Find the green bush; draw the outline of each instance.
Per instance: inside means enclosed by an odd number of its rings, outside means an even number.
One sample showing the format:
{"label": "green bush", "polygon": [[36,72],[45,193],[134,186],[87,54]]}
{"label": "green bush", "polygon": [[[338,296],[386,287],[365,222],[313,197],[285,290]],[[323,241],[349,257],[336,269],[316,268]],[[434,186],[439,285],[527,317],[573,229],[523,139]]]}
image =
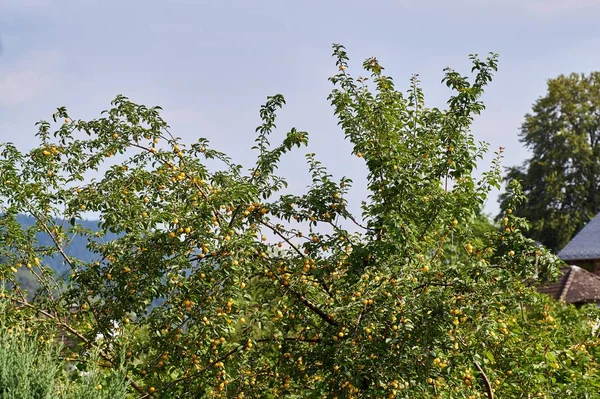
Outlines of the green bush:
{"label": "green bush", "polygon": [[22,332],[2,327],[0,331],[0,399],[49,398],[58,397],[58,379],[61,370],[58,361],[58,351],[56,347],[36,343],[33,339],[26,338]]}
{"label": "green bush", "polygon": [[0,399],[83,399],[124,398],[126,394],[127,384],[124,372],[120,369],[105,372],[98,367],[98,355],[92,356],[84,363],[78,364],[71,370],[62,364],[60,355],[61,347],[57,344],[40,339],[34,335],[27,334],[25,328],[21,325],[7,327],[1,319],[0,324]]}

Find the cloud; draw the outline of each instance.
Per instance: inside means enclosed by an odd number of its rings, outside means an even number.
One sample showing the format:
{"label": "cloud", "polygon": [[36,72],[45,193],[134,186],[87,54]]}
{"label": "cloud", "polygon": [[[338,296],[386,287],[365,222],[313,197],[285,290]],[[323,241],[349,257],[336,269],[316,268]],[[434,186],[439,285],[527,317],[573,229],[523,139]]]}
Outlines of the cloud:
{"label": "cloud", "polygon": [[43,52],[31,52],[23,57],[18,59],[13,63],[0,68],[0,105],[7,106],[20,104],[42,96],[59,83],[60,79],[60,75],[58,72],[62,58],[60,53],[52,51],[45,51]]}

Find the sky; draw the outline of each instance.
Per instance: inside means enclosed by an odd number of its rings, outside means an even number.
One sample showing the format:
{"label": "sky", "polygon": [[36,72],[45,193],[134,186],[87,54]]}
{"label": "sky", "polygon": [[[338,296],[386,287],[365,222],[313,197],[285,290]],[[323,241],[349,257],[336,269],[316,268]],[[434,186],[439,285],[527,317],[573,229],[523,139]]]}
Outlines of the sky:
{"label": "sky", "polygon": [[[254,159],[249,149],[253,144],[255,127],[260,123],[258,111],[268,95],[282,93],[288,103],[278,118],[278,138],[293,127],[310,132],[311,146],[285,158],[280,171],[290,181],[290,190],[299,194],[309,181],[304,154],[313,151],[335,177],[351,176],[359,187],[366,174],[363,160],[350,156],[351,146],[345,142],[327,98],[332,87],[327,78],[337,73],[330,44],[345,44],[351,60],[350,72],[358,76],[363,59],[376,56],[399,88],[406,91],[412,73],[419,73],[428,106],[443,107],[450,93],[441,82],[444,68],[450,66],[466,75],[470,70],[468,54],[494,52],[500,55],[499,70],[483,98],[487,108],[475,121],[472,131],[476,139],[488,142],[492,150],[500,146],[506,148],[503,166],[521,164],[529,155],[518,139],[519,127],[534,101],[545,93],[547,79],[573,72],[589,73],[600,65],[600,0],[380,0],[376,2],[325,0],[280,1],[274,0],[120,0],[0,0],[0,142],[12,141],[25,151],[35,145],[35,122],[49,118],[58,106],[66,106],[74,120],[96,118],[119,93],[138,103],[162,106],[172,132],[189,144],[201,137],[209,138],[213,147],[228,153],[235,161],[250,167]],[[488,214],[496,214],[498,207],[495,191],[483,208]],[[352,193],[355,203],[364,198],[365,191],[357,188]],[[488,158],[480,166],[482,172],[487,167]]]}

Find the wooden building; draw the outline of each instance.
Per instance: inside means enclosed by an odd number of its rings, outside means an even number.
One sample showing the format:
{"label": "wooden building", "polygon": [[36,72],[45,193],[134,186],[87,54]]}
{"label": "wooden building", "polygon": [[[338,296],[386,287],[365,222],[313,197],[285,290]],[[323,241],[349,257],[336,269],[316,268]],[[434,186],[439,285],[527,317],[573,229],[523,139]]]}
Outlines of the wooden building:
{"label": "wooden building", "polygon": [[585,270],[575,265],[571,265],[563,269],[562,275],[555,283],[537,288],[539,292],[545,293],[557,300],[578,306],[589,303],[594,303],[600,307],[600,277]]}
{"label": "wooden building", "polygon": [[598,214],[558,253],[558,257],[570,265],[563,269],[561,277],[555,283],[537,288],[539,292],[545,293],[560,301],[580,306],[587,303],[594,303],[600,307],[600,214]]}
{"label": "wooden building", "polygon": [[597,275],[600,275],[600,213],[589,222],[586,225],[558,254],[558,257],[571,265],[576,265]]}

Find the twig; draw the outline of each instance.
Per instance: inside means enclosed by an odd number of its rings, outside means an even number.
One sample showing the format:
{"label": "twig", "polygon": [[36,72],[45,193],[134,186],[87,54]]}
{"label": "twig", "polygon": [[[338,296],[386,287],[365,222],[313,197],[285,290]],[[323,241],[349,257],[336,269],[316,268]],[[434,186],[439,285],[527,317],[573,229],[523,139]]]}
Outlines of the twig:
{"label": "twig", "polygon": [[491,384],[487,376],[482,368],[479,363],[475,360],[473,362],[480,373],[485,384],[487,393],[488,399],[492,399],[494,398]]}
{"label": "twig", "polygon": [[[288,286],[287,285],[287,289],[302,303],[316,314],[323,320],[329,324],[333,326],[339,326],[339,323],[335,320],[332,317],[310,301],[301,293],[295,290]],[[267,265],[268,268],[273,274],[280,284],[285,285],[279,276],[271,270],[271,267]]]}
{"label": "twig", "polygon": [[284,240],[293,249],[299,254],[301,258],[304,258],[305,256],[299,248],[295,245],[286,237],[276,228],[275,227],[270,225],[269,223],[264,221],[260,221],[261,224],[267,227],[273,232]]}
{"label": "twig", "polygon": [[301,302],[315,313],[322,319],[329,324],[333,326],[339,326],[339,323],[311,302],[303,295],[301,293],[294,290],[290,290]]}

